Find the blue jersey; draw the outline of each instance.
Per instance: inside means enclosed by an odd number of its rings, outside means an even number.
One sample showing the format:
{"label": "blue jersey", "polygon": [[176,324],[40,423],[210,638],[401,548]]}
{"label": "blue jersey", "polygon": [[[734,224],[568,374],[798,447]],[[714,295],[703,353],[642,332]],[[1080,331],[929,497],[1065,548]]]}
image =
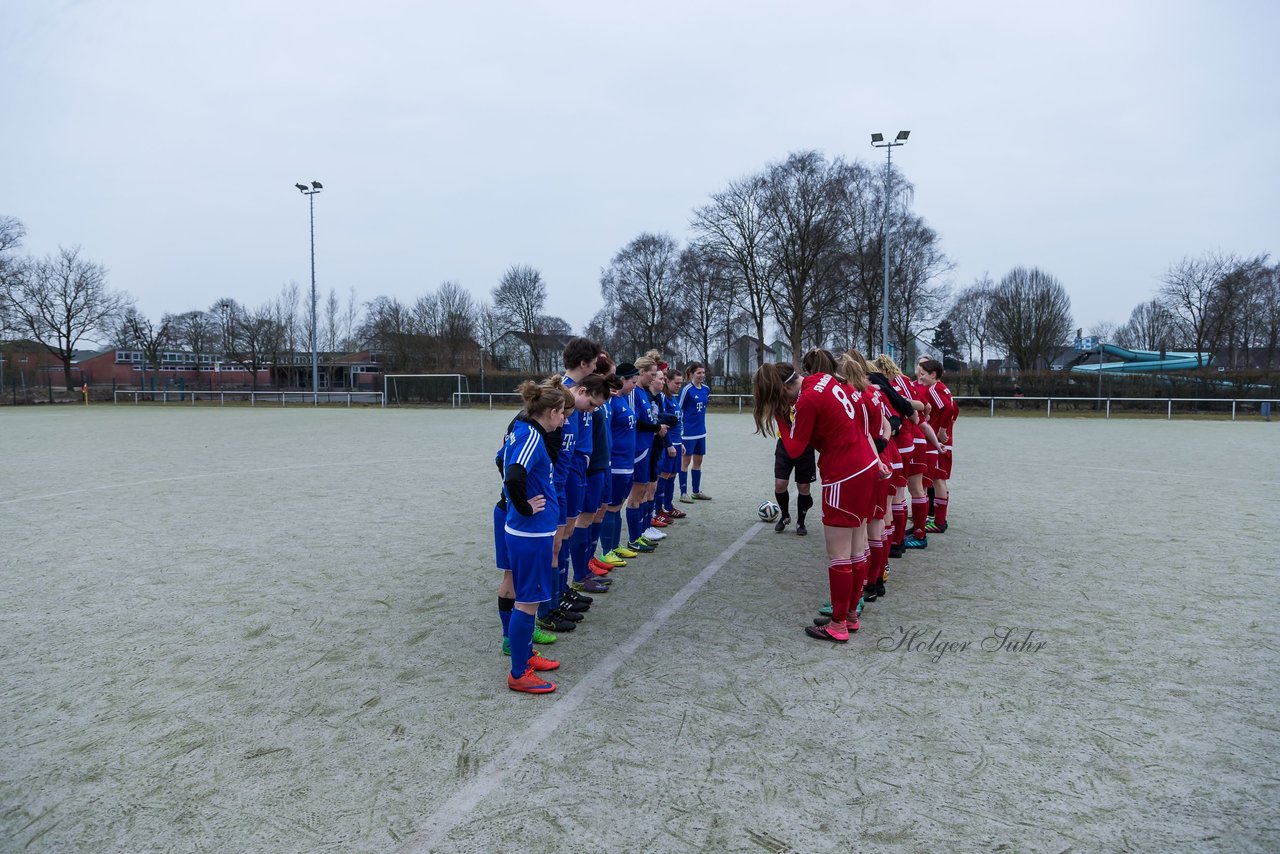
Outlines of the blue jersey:
{"label": "blue jersey", "polygon": [[683,416],[677,397],[663,394],[662,398],[664,411],[676,417],[676,424],[668,429],[667,441],[670,446],[681,446],[683,441]]}
{"label": "blue jersey", "polygon": [[[631,394],[631,404],[635,413],[637,424],[645,423],[653,425],[657,425],[657,406],[648,392],[638,386]],[[634,462],[638,463],[647,457],[653,445],[654,431],[640,431],[637,435],[634,453]]]}
{"label": "blue jersey", "polygon": [[587,472],[607,471],[611,465],[610,426],[610,406],[606,403],[597,408],[592,414],[592,448]]}
{"label": "blue jersey", "polygon": [[546,500],[543,510],[530,516],[521,515],[508,495],[505,531],[516,536],[529,537],[552,536],[558,525],[559,509],[557,493],[552,480],[552,464],[543,433],[536,424],[518,419],[506,437],[503,449],[504,470],[515,464],[523,466],[526,473],[526,497],[531,498],[541,494]]}
{"label": "blue jersey", "polygon": [[679,400],[679,407],[683,420],[682,430],[684,439],[697,439],[706,437],[705,411],[709,400],[710,387],[704,384],[701,389],[690,383],[682,387]]}
{"label": "blue jersey", "polygon": [[561,449],[554,466],[554,481],[557,486],[561,486],[565,484],[568,474],[574,467],[580,424],[580,413],[575,409],[572,414],[567,415],[561,431]]}
{"label": "blue jersey", "polygon": [[631,406],[629,396],[617,396],[612,398],[608,404],[611,448],[610,463],[612,471],[617,474],[630,474],[633,470],[636,439],[636,418]]}
{"label": "blue jersey", "polygon": [[[593,411],[589,410],[584,412],[577,411],[575,406],[575,413],[579,419],[579,425],[574,450],[579,454],[590,457],[593,449]],[[578,384],[570,376],[565,376],[562,381],[564,386],[571,389]]]}

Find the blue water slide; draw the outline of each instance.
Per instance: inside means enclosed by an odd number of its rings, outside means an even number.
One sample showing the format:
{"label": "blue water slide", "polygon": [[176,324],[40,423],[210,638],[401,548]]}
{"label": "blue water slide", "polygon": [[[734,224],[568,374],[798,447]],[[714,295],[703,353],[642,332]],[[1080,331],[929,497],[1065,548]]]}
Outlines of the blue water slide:
{"label": "blue water slide", "polygon": [[1145,373],[1163,371],[1193,370],[1199,368],[1213,366],[1213,356],[1208,353],[1166,351],[1162,356],[1159,351],[1135,350],[1104,343],[1101,347],[1103,352],[1122,361],[1077,365],[1071,368],[1072,372],[1097,373],[1100,369],[1103,373],[1116,374]]}

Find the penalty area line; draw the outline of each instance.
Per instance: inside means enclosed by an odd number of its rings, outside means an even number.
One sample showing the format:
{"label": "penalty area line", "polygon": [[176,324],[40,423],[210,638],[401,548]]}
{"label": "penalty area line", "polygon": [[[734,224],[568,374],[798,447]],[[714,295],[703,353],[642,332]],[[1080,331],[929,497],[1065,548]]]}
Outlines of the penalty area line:
{"label": "penalty area line", "polygon": [[610,680],[617,670],[705,585],[735,555],[765,526],[760,522],[751,526],[735,541],[679,590],[623,643],[606,656],[571,689],[531,723],[508,747],[478,770],[471,781],[425,819],[417,833],[405,840],[396,850],[405,854],[431,851],[450,831],[465,822],[481,801],[501,786],[507,776],[578,708],[592,693]]}

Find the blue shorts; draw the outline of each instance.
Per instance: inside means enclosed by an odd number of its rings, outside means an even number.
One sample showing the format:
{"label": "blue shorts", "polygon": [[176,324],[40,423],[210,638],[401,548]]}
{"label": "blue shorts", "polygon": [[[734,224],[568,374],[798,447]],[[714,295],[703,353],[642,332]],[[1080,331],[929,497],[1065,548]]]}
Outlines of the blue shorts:
{"label": "blue shorts", "polygon": [[633,470],[632,479],[634,484],[647,484],[651,482],[650,470],[651,460],[650,458],[652,451],[651,451],[635,462]]}
{"label": "blue shorts", "polygon": [[506,543],[506,536],[504,528],[507,512],[495,503],[493,514],[493,521],[496,557],[494,562],[499,570],[508,571],[510,567]]}
{"label": "blue shorts", "polygon": [[675,446],[676,452],[675,456],[669,456],[664,448],[660,459],[659,470],[659,474],[677,474],[680,470],[683,451],[681,446]]}
{"label": "blue shorts", "polygon": [[553,539],[551,535],[532,537],[517,536],[504,531],[506,538],[506,550],[510,560],[516,602],[525,603],[539,603],[550,600],[552,587],[552,555]]}
{"label": "blue shorts", "polygon": [[621,505],[625,503],[629,495],[634,478],[630,472],[624,473],[612,472],[608,504],[612,506]]}
{"label": "blue shorts", "polygon": [[561,526],[565,525],[567,521],[567,515],[566,484],[556,484],[558,503],[558,525]]}
{"label": "blue shorts", "polygon": [[602,470],[587,473],[587,490],[584,502],[583,512],[594,514],[603,505],[605,494],[610,478],[609,470]]}
{"label": "blue shorts", "polygon": [[565,519],[577,517],[583,511],[587,490],[586,460],[581,455],[577,455],[566,480],[564,493],[566,504],[564,515]]}
{"label": "blue shorts", "polygon": [[701,456],[706,454],[706,436],[695,439],[685,439],[684,444],[684,452],[686,456]]}

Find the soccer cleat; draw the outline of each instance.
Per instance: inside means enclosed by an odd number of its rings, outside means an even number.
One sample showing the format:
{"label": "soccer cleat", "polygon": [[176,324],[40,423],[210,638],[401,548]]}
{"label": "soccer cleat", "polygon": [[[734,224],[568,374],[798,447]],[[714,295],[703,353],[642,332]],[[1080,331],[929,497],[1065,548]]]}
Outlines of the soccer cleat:
{"label": "soccer cleat", "polygon": [[865,602],[864,598],[860,597],[860,598],[855,610],[856,614],[860,616],[863,610]]}
{"label": "soccer cleat", "polygon": [[536,626],[548,632],[559,632],[561,633],[574,631],[577,627],[575,622],[558,618],[554,611],[544,617],[538,618]]}
{"label": "soccer cleat", "polygon": [[657,547],[639,537],[637,540],[629,544],[628,549],[634,552],[642,552],[646,553],[655,551]]}
{"label": "soccer cleat", "polygon": [[560,662],[544,657],[539,651],[534,649],[528,663],[529,668],[536,672],[542,672],[554,670],[559,668]]}
{"label": "soccer cleat", "polygon": [[508,673],[507,678],[509,688],[514,691],[533,694],[550,693],[556,690],[556,684],[545,680],[536,675],[531,665],[520,678]]}
{"label": "soccer cleat", "polygon": [[654,527],[649,527],[642,535],[643,539],[652,543],[658,542],[666,538],[666,534]]}
{"label": "soccer cleat", "polygon": [[651,520],[651,529],[659,529],[667,527],[670,524],[660,516],[655,515]]}
{"label": "soccer cleat", "polygon": [[712,497],[704,493],[700,492],[696,492],[692,496],[694,500],[708,501],[712,500]]}
{"label": "soccer cleat", "polygon": [[678,508],[672,508],[667,511],[666,515],[674,519],[682,519],[687,517],[688,514]]}
{"label": "soccer cleat", "polygon": [[686,493],[681,493],[679,500],[682,503],[694,503],[694,499]]}
{"label": "soccer cleat", "polygon": [[848,641],[849,637],[848,629],[833,627],[830,623],[820,626],[805,626],[805,633],[812,638],[824,640],[837,643],[844,643]]}
{"label": "soccer cleat", "polygon": [[612,554],[624,559],[629,559],[637,557],[638,553],[628,547],[620,545],[610,552],[611,556]]}
{"label": "soccer cleat", "polygon": [[877,597],[884,597],[886,594],[886,587],[883,578],[874,584],[875,592]]}
{"label": "soccer cleat", "polygon": [[795,533],[800,536],[806,536],[808,532],[804,522],[798,522]]}
{"label": "soccer cleat", "polygon": [[618,566],[593,557],[589,562],[589,568],[600,573],[606,574],[619,567]]}
{"label": "soccer cleat", "polygon": [[504,636],[502,642],[502,653],[507,656],[510,656],[510,640],[508,636]]}
{"label": "soccer cleat", "polygon": [[563,595],[562,598],[578,602],[589,605],[594,601],[592,597],[581,592],[582,582],[571,582],[570,587]]}
{"label": "soccer cleat", "polygon": [[609,592],[609,584],[605,581],[593,577],[588,579],[582,583],[582,590],[587,593],[600,594]]}
{"label": "soccer cleat", "polygon": [[566,610],[562,607],[558,607],[550,612],[549,616],[553,618],[575,624],[582,621],[584,617],[583,613],[576,611]]}
{"label": "soccer cleat", "polygon": [[653,516],[653,521],[656,526],[661,521],[663,527],[670,525],[672,520],[665,510],[661,510]]}
{"label": "soccer cleat", "polygon": [[862,600],[869,603],[876,601],[877,595],[874,584],[867,584],[864,588]]}
{"label": "soccer cleat", "polygon": [[945,521],[939,526],[931,519],[926,525],[925,529],[927,533],[945,533],[947,529],[948,525]]}
{"label": "soccer cleat", "polygon": [[923,537],[917,538],[913,535],[906,537],[903,545],[905,549],[923,549],[927,548],[927,537]]}
{"label": "soccer cleat", "polygon": [[584,614],[589,610],[590,605],[562,598],[558,606],[558,610],[572,619],[572,615],[579,615]]}
{"label": "soccer cleat", "polygon": [[903,544],[895,544],[890,547],[889,556],[890,558],[897,559],[902,557],[905,550]]}
{"label": "soccer cleat", "polygon": [[780,533],[784,531],[787,525],[791,520],[789,516],[784,515],[774,524],[774,531]]}
{"label": "soccer cleat", "polygon": [[833,610],[832,604],[829,602],[819,608],[819,614],[828,617],[832,616]]}
{"label": "soccer cleat", "polygon": [[614,550],[597,559],[602,563],[614,568],[622,567],[626,565],[626,559],[621,556]]}
{"label": "soccer cleat", "polygon": [[557,639],[556,635],[550,631],[544,629],[535,625],[533,636],[534,643],[541,645],[549,645],[555,643]]}

